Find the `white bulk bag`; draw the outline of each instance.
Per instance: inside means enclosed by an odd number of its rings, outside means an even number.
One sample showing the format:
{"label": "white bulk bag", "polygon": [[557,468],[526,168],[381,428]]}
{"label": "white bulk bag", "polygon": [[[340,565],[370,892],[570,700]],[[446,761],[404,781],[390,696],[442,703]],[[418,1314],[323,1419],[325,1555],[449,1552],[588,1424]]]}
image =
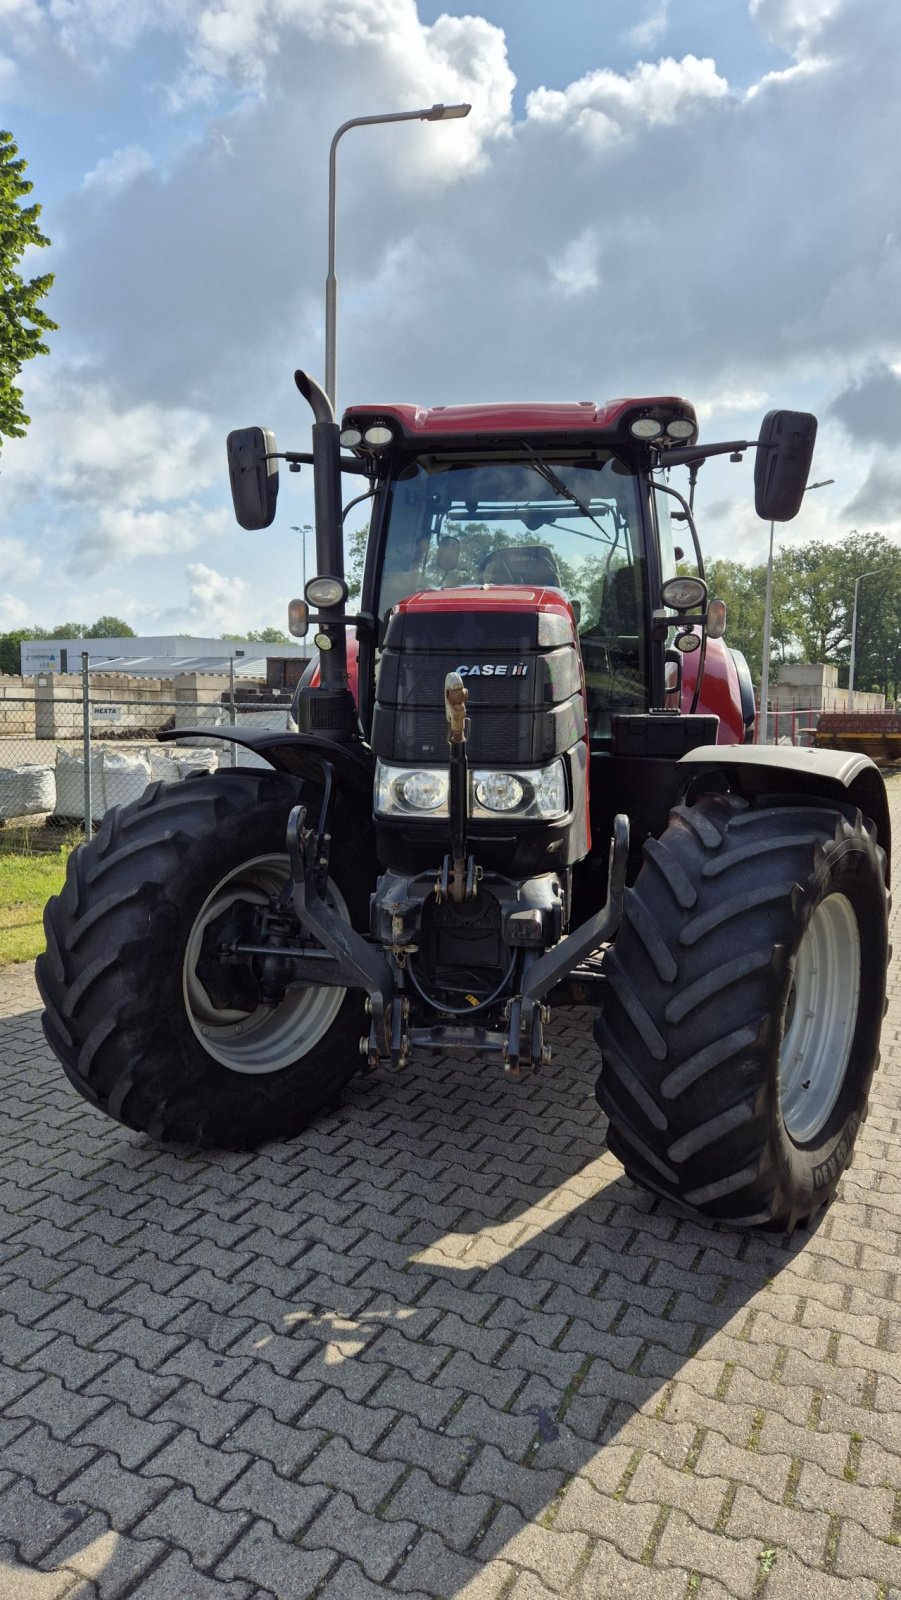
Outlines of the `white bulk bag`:
{"label": "white bulk bag", "polygon": [[0,770],[0,818],[24,817],[54,811],[56,800],[56,788],[53,768],[28,764]]}

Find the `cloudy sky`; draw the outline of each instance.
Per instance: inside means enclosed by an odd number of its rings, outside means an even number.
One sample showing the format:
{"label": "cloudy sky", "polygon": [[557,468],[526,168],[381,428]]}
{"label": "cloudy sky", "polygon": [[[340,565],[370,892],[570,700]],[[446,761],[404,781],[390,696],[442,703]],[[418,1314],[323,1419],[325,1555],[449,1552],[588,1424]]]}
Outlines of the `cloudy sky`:
{"label": "cloudy sky", "polygon": [[[0,0],[0,121],[19,141],[53,246],[25,262],[28,271],[54,270],[52,352],[22,374],[32,429],[0,455],[0,628],[117,612],[141,632],[211,632],[283,622],[286,600],[299,589],[299,542],[290,525],[312,521],[310,475],[284,476],[276,525],[264,536],[239,531],[231,514],[223,445],[227,429],[255,421],[274,428],[282,448],[309,448],[309,415],[292,386],[296,364],[321,375],[327,148],[334,127],[350,116],[467,99],[474,107],[467,121],[356,130],[341,144],[339,180],[339,405],[404,399],[424,404],[681,392],[699,406],[703,439],[752,437],[763,413],[777,404],[816,411],[821,423],[813,476],[837,481],[812,496],[780,538],[841,537],[854,528],[901,535],[901,103],[897,92],[901,7],[878,0],[345,0]],[[706,465],[698,487],[702,538],[708,553],[760,559],[768,531],[752,514],[752,461]]]}

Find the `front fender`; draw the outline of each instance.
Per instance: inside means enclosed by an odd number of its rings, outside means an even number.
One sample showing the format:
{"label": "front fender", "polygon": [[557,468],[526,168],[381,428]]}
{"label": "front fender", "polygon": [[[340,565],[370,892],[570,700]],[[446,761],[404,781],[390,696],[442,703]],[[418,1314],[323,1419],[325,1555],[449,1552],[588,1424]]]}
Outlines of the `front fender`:
{"label": "front fender", "polygon": [[334,767],[340,790],[353,802],[371,815],[374,760],[368,746],[339,744],[314,734],[265,730],[253,731],[237,727],[180,728],[157,735],[167,743],[201,736],[207,743],[212,738],[226,740],[245,748],[269,762],[274,769],[296,776],[321,781],[322,773],[319,761],[323,757]]}
{"label": "front fender", "polygon": [[679,796],[685,798],[690,788],[695,795],[709,787],[704,778],[725,776],[732,791],[750,798],[765,793],[806,795],[853,804],[875,824],[878,843],[886,855],[886,882],[890,881],[891,849],[891,829],[888,799],[883,778],[873,761],[863,753],[765,745],[741,745],[728,748],[720,745],[705,745],[687,752],[676,765],[685,773]]}

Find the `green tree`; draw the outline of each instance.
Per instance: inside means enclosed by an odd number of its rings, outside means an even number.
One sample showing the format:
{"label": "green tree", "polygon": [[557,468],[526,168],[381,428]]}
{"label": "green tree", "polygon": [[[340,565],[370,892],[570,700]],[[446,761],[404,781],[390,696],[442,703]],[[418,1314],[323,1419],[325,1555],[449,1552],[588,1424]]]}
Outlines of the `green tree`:
{"label": "green tree", "polygon": [[289,635],[271,625],[260,630],[249,630],[243,633],[227,632],[220,635],[221,640],[239,643],[246,643],[289,644],[293,642]]}
{"label": "green tree", "polygon": [[15,675],[19,675],[21,659],[19,645],[23,641],[35,638],[39,639],[48,637],[46,630],[36,623],[35,626],[22,628],[0,634],[0,673]]}
{"label": "green tree", "polygon": [[345,554],[345,567],[349,598],[355,600],[360,597],[366,550],[370,526],[366,524],[353,531],[348,538]]}
{"label": "green tree", "polygon": [[10,132],[0,130],[0,447],[3,437],[23,437],[30,419],[23,410],[21,391],[14,382],[25,361],[49,352],[40,335],[57,327],[39,305],[53,284],[53,274],[45,274],[26,281],[17,269],[26,248],[47,246],[50,242],[37,225],[41,209],[38,204],[22,205],[22,200],[34,187],[24,176],[26,165]]}
{"label": "green tree", "polygon": [[91,638],[101,638],[136,637],[135,632],[128,623],[113,615],[102,615],[95,623],[86,628],[84,636]]}
{"label": "green tree", "polygon": [[52,639],[70,639],[82,638],[90,635],[90,630],[86,624],[78,622],[63,622],[55,626],[45,637]]}
{"label": "green tree", "polygon": [[292,643],[291,637],[279,629],[269,625],[250,637],[256,642],[271,644],[288,644]]}

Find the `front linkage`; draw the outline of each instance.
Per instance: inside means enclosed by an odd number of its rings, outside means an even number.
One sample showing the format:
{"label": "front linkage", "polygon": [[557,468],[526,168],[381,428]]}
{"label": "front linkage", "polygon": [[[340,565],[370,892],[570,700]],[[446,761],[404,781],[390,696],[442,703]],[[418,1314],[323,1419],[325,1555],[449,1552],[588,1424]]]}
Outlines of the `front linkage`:
{"label": "front linkage", "polygon": [[[405,1067],[416,1047],[432,1051],[467,1050],[499,1055],[509,1076],[515,1077],[549,1063],[551,1053],[543,1038],[550,1012],[544,998],[589,955],[614,937],[621,919],[629,845],[628,818],[616,816],[610,850],[607,899],[600,910],[577,929],[560,938],[560,909],[539,880],[520,885],[492,873],[487,881],[500,910],[509,963],[499,986],[482,1001],[470,996],[464,1010],[427,993],[409,961],[418,951],[426,903],[473,903],[486,874],[467,849],[467,742],[466,689],[457,673],[449,673],[445,690],[450,756],[450,847],[435,878],[404,878],[390,872],[381,878],[371,903],[371,939],[357,933],[325,899],[331,838],[330,816],[335,793],[334,770],[326,758],[318,758],[323,780],[322,801],[316,826],[308,825],[308,808],[300,803],[291,810],[286,834],[292,881],[286,890],[302,928],[329,954],[317,973],[319,983],[364,990],[370,1026],[359,1047],[370,1069]],[[293,945],[237,943],[228,950],[232,959],[249,958],[263,962],[260,977],[276,962],[283,983],[293,963],[309,959]],[[425,1025],[410,1025],[413,1005],[433,1009],[437,1020]],[[557,931],[556,941],[547,949],[547,929]]]}

